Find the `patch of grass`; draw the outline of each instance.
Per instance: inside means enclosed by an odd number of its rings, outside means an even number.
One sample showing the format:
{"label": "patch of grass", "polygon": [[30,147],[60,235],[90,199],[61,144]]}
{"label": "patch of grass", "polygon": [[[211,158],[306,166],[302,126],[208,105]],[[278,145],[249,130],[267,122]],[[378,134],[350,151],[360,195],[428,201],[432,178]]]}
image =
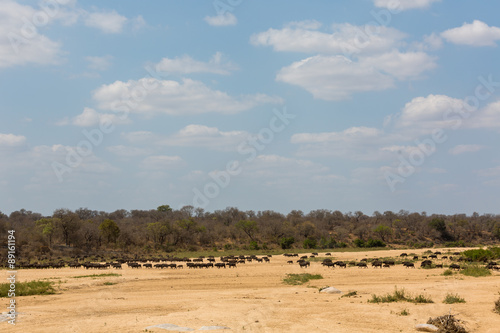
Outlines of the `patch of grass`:
{"label": "patch of grass", "polygon": [[352,297],[357,295],[357,291],[351,291],[341,296],[341,298],[346,297]]}
{"label": "patch of grass", "polygon": [[500,314],[500,298],[496,300],[495,303],[494,311],[499,314]]}
{"label": "patch of grass", "polygon": [[465,299],[464,299],[457,294],[452,294],[448,293],[443,301],[443,303],[447,304],[464,303],[466,302]]}
{"label": "patch of grass", "polygon": [[105,273],[101,274],[86,275],[76,276],[72,277],[75,278],[88,278],[86,277],[95,278],[104,277],[108,277],[115,276],[113,277],[120,276],[121,276],[121,274],[113,273]]}
{"label": "patch of grass", "polygon": [[370,303],[387,303],[403,301],[415,303],[433,303],[432,299],[421,294],[416,296],[413,296],[409,294],[403,289],[398,290],[396,287],[395,290],[391,295],[390,293],[383,296],[378,296],[374,294],[372,295],[372,299],[367,301]]}
{"label": "patch of grass", "polygon": [[[20,282],[16,282],[15,287],[15,296],[23,296],[40,295],[44,295],[55,294],[55,291],[53,287],[53,282],[47,281],[43,281],[37,280],[39,281]],[[0,297],[9,297],[10,283],[2,283],[0,286]]]}
{"label": "patch of grass", "polygon": [[444,276],[450,276],[454,274],[452,270],[451,269],[447,269],[441,274]]}
{"label": "patch of grass", "polygon": [[104,282],[103,285],[114,285],[118,283],[115,282]]}
{"label": "patch of grass", "polygon": [[409,310],[405,309],[404,308],[401,312],[397,313],[398,315],[403,316],[408,316],[410,314]]}
{"label": "patch of grass", "polygon": [[419,295],[418,295],[411,300],[414,303],[420,304],[427,303],[434,303],[431,298],[422,294],[421,294]]}
{"label": "patch of grass", "polygon": [[491,275],[491,271],[487,268],[475,265],[471,265],[460,271],[460,273],[467,276],[478,277],[490,276]]}
{"label": "patch of grass", "polygon": [[304,273],[300,274],[287,274],[287,276],[283,279],[283,283],[291,285],[301,285],[311,280],[323,279],[323,277],[319,274],[315,274],[315,275],[307,273]]}

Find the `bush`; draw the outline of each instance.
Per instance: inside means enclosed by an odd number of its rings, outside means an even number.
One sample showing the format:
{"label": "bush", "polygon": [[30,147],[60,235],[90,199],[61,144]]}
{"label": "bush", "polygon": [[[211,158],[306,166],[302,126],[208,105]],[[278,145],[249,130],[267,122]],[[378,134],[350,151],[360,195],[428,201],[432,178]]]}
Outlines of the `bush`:
{"label": "bush", "polygon": [[453,275],[453,271],[451,269],[447,269],[441,274],[444,276],[449,276]]}
{"label": "bush", "polygon": [[357,238],[359,239],[355,239],[353,242],[356,247],[361,247],[359,248],[365,247],[365,243],[364,240]]}
{"label": "bush", "polygon": [[[31,281],[27,282],[16,282],[15,287],[15,296],[45,295],[54,294],[55,292],[53,286],[53,282],[45,281]],[[0,286],[0,297],[9,297],[10,283],[2,283]]]}
{"label": "bush", "polygon": [[402,301],[417,303],[433,303],[432,299],[429,298],[421,294],[414,297],[406,293],[405,289],[398,290],[396,287],[395,290],[392,294],[387,294],[384,296],[378,296],[374,294],[372,295],[372,299],[367,301],[370,303],[386,303]]}
{"label": "bush", "polygon": [[460,273],[467,276],[478,277],[488,276],[491,275],[491,271],[489,269],[475,265],[471,265],[473,266],[469,266],[464,269],[460,271]]}
{"label": "bush", "polygon": [[371,248],[378,247],[386,247],[386,245],[383,241],[379,240],[369,239],[367,243],[366,241],[365,247]]}
{"label": "bush", "polygon": [[474,261],[484,261],[500,259],[500,248],[498,247],[491,247],[487,249],[482,249],[468,250],[463,252],[462,255],[473,260]]}
{"label": "bush", "polygon": [[322,276],[318,274],[314,275],[307,273],[303,273],[301,274],[287,274],[287,276],[283,279],[283,283],[291,285],[301,285],[311,280],[319,279],[323,279],[323,277]]}
{"label": "bush", "polygon": [[295,241],[294,237],[282,237],[280,241],[280,245],[282,249],[291,249],[292,245],[296,242]]}
{"label": "bush", "polygon": [[499,300],[498,298],[496,302],[495,300],[495,304],[494,311],[499,314],[500,314],[500,297]]}
{"label": "bush", "polygon": [[259,244],[255,241],[251,241],[249,245],[249,249],[252,250],[259,250],[260,248]]}
{"label": "bush", "polygon": [[312,238],[308,238],[304,240],[303,245],[304,249],[315,249],[317,246],[317,240]]}
{"label": "bush", "polygon": [[448,304],[461,303],[465,303],[465,300],[462,298],[457,294],[450,294],[448,293],[443,301],[443,303]]}
{"label": "bush", "polygon": [[382,247],[386,247],[386,245],[383,241],[379,240],[369,239],[369,240],[365,242],[364,240],[358,238],[353,241],[354,245],[361,248],[367,248]]}
{"label": "bush", "polygon": [[460,240],[459,241],[455,241],[447,242],[443,245],[446,247],[466,247],[468,246],[464,241]]}

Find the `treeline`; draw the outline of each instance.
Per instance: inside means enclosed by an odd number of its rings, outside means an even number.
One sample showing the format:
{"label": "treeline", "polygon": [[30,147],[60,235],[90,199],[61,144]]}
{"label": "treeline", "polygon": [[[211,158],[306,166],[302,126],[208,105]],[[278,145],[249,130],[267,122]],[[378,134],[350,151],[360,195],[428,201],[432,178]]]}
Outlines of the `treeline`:
{"label": "treeline", "polygon": [[7,245],[7,231],[15,230],[17,254],[26,257],[65,253],[76,255],[95,253],[102,251],[121,251],[131,253],[142,253],[182,251],[245,249],[288,249],[299,248],[322,249],[345,247],[374,247],[390,245],[399,245],[416,248],[444,245],[453,247],[497,243],[500,239],[500,215],[484,214],[430,215],[402,210],[396,213],[391,211],[381,213],[377,211],[369,216],[360,211],[346,213],[328,210],[314,210],[307,214],[296,209],[286,215],[272,211],[243,211],[232,207],[209,212],[188,205],[176,211],[166,204],[150,210],[117,210],[112,213],[81,208],[76,210],[58,209],[49,217],[23,209],[13,212],[8,216],[0,212],[0,236],[3,244]]}

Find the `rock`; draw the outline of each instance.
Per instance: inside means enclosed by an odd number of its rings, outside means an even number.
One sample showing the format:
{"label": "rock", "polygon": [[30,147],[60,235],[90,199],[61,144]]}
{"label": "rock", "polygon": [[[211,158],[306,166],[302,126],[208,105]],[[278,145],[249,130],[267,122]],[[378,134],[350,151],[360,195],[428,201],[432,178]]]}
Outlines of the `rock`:
{"label": "rock", "polygon": [[183,332],[190,331],[194,331],[194,329],[186,327],[181,327],[176,325],[170,324],[161,324],[157,325],[146,327],[146,329],[159,328],[171,331]]}
{"label": "rock", "polygon": [[439,328],[431,324],[419,324],[415,327],[418,331],[429,332],[436,332],[440,329]]}
{"label": "rock", "polygon": [[200,330],[217,330],[226,329],[230,329],[229,327],[219,326],[204,326],[199,329]]}
{"label": "rock", "polygon": [[324,288],[320,290],[320,293],[337,294],[343,293],[341,291],[333,287],[326,287],[328,288]]}

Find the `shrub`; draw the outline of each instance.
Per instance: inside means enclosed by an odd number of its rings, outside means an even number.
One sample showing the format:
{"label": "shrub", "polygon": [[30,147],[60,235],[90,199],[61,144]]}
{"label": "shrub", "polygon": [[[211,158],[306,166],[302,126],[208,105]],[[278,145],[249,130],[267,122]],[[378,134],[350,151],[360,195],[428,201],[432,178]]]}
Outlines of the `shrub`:
{"label": "shrub", "polygon": [[462,255],[474,261],[482,261],[489,260],[493,258],[493,254],[491,251],[483,249],[475,249],[473,250],[467,250],[462,253]]}
{"label": "shrub", "polygon": [[374,294],[372,295],[372,299],[367,302],[374,303],[386,303],[402,301],[417,303],[433,303],[432,299],[429,298],[421,294],[414,297],[406,293],[405,289],[398,290],[396,287],[395,290],[392,294],[387,294],[384,296],[378,296]]}
{"label": "shrub", "polygon": [[443,301],[443,303],[448,304],[461,303],[465,303],[465,300],[462,298],[457,294],[450,294],[448,293]]}
{"label": "shrub", "polygon": [[[55,292],[53,286],[53,282],[45,281],[31,281],[27,282],[16,282],[15,287],[15,296],[45,295],[54,294]],[[0,286],[0,297],[9,297],[10,283],[2,283]]]}
{"label": "shrub", "polygon": [[371,248],[376,247],[386,247],[386,245],[383,241],[379,240],[370,239],[366,242],[365,247]]}
{"label": "shrub", "polygon": [[317,246],[317,240],[312,238],[308,238],[304,240],[303,245],[304,249],[315,249]]}
{"label": "shrub", "polygon": [[453,271],[451,269],[447,269],[441,274],[444,276],[449,276],[453,275]]}
{"label": "shrub", "polygon": [[282,237],[280,241],[280,245],[282,249],[291,249],[292,245],[296,242],[295,241],[294,237]]}
{"label": "shrub", "polygon": [[475,265],[471,265],[460,271],[460,273],[467,276],[478,277],[488,276],[491,275],[491,271],[487,268]]}
{"label": "shrub", "polygon": [[348,292],[348,293],[341,296],[341,298],[346,297],[350,297],[355,296],[357,295],[357,291],[352,291]]}
{"label": "shrub", "polygon": [[255,241],[251,241],[249,245],[249,249],[252,250],[259,250],[260,248],[259,244]]}
{"label": "shrub", "polygon": [[494,311],[499,314],[500,314],[500,298],[496,300],[495,303]]}
{"label": "shrub", "polygon": [[287,276],[283,279],[283,283],[291,285],[301,285],[311,280],[319,279],[323,279],[322,275],[317,274],[315,275],[307,273],[304,273],[300,274],[287,274]]}
{"label": "shrub", "polygon": [[398,315],[403,316],[408,316],[410,314],[409,311],[410,310],[405,309],[403,310],[399,313],[398,314]]}

